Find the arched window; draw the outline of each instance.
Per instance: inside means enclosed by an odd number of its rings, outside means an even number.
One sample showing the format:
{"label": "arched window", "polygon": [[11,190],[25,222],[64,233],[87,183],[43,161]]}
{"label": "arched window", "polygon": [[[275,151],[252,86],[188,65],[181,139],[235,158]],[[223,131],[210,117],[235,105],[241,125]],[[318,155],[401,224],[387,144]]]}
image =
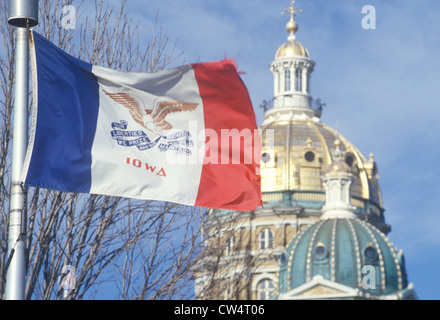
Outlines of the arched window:
{"label": "arched window", "polygon": [[257,289],[258,299],[261,300],[268,300],[273,296],[275,289],[274,283],[270,280],[268,279],[264,279],[258,283]]}
{"label": "arched window", "polygon": [[272,249],[273,247],[273,234],[271,230],[267,228],[262,230],[259,237],[260,239],[260,249]]}
{"label": "arched window", "polygon": [[295,80],[295,89],[297,92],[301,92],[302,90],[302,70],[300,69],[296,69]]}
{"label": "arched window", "polygon": [[290,91],[291,89],[291,74],[290,70],[285,70],[285,75],[284,73],[285,78],[284,89],[286,91]]}
{"label": "arched window", "polygon": [[277,93],[279,93],[281,92],[281,78],[280,71],[277,71],[277,83],[276,81],[277,89],[276,87]]}

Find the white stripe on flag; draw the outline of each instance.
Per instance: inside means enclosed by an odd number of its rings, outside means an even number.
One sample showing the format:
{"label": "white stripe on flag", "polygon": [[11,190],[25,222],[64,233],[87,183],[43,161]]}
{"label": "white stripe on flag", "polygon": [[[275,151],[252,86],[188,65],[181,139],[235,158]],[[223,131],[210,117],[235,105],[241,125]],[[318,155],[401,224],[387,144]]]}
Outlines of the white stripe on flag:
{"label": "white stripe on flag", "polygon": [[[92,70],[97,77],[100,90],[100,105],[96,132],[92,150],[92,180],[91,193],[125,196],[129,195],[141,199],[152,199],[177,202],[190,205],[194,205],[197,195],[202,168],[202,163],[197,159],[199,151],[204,155],[204,141],[197,141],[200,131],[204,128],[203,105],[193,70],[190,66],[186,66],[156,73],[132,73],[120,72],[100,67],[94,66]],[[111,125],[123,121],[127,123],[126,132],[139,131],[144,132],[152,143],[160,136],[148,130],[133,119],[128,108],[117,102],[107,95],[104,91],[111,93],[127,93],[139,102],[143,109],[153,109],[156,99],[189,102],[199,104],[195,111],[169,113],[165,119],[174,127],[167,133],[168,136],[185,132],[189,132],[191,136],[190,140],[193,145],[184,150],[191,151],[190,158],[181,160],[189,156],[171,152],[163,151],[158,146],[168,142],[163,139],[148,150],[141,150],[135,146],[126,146],[117,144],[110,134],[114,130]],[[136,139],[132,137],[124,141],[132,141]],[[180,159],[172,159],[177,155]]]}

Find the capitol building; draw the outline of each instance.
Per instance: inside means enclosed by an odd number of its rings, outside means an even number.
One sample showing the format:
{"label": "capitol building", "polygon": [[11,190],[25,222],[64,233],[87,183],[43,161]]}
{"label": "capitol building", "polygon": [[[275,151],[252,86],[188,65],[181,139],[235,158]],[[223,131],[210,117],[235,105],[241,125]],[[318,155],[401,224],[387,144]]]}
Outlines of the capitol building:
{"label": "capitol building", "polygon": [[297,39],[298,26],[295,20],[298,9],[293,6],[286,10],[291,19],[286,23],[287,41],[276,50],[270,69],[273,74],[273,100],[265,106],[264,120],[261,124],[262,153],[260,169],[262,188],[263,206],[251,212],[241,212],[211,209],[204,223],[204,234],[206,245],[204,258],[200,260],[194,276],[196,299],[203,299],[290,300],[297,299],[374,299],[385,300],[418,299],[413,286],[408,280],[403,252],[395,247],[387,236],[391,231],[391,226],[386,223],[378,175],[378,167],[373,154],[365,156],[345,137],[322,122],[322,103],[311,96],[312,74],[316,65],[307,49]]}

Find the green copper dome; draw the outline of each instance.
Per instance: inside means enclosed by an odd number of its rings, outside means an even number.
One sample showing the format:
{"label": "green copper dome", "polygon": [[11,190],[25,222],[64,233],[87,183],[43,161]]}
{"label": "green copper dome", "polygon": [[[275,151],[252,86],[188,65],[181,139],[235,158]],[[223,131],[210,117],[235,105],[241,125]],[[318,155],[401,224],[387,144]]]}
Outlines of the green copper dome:
{"label": "green copper dome", "polygon": [[[279,293],[282,294],[290,291],[310,281],[316,276],[320,276],[324,279],[373,295],[380,296],[399,293],[407,288],[408,284],[402,251],[398,252],[393,245],[383,233],[370,224],[359,219],[343,219],[337,218],[319,221],[307,227],[294,237],[288,246],[286,251],[281,257],[281,264],[279,278]],[[365,280],[368,275],[370,279]]]}

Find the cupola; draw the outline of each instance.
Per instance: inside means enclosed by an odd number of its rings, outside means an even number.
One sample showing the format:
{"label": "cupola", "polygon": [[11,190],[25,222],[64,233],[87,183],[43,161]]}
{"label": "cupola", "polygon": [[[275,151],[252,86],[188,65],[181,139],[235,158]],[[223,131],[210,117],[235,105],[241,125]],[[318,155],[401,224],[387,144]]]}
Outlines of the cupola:
{"label": "cupola", "polygon": [[296,33],[298,29],[298,25],[295,20],[296,13],[303,11],[293,6],[296,1],[292,1],[290,8],[286,9],[284,13],[290,14],[290,19],[286,25],[286,29],[288,33],[287,42],[280,46],[275,55],[275,59],[271,64],[271,70],[274,76],[274,99],[273,108],[267,111],[265,115],[267,120],[273,117],[286,119],[294,117],[295,115],[304,116],[311,118],[320,116],[319,112],[311,106],[312,99],[310,93],[310,77],[315,65],[314,61],[311,60],[308,50],[300,43],[296,40]]}

